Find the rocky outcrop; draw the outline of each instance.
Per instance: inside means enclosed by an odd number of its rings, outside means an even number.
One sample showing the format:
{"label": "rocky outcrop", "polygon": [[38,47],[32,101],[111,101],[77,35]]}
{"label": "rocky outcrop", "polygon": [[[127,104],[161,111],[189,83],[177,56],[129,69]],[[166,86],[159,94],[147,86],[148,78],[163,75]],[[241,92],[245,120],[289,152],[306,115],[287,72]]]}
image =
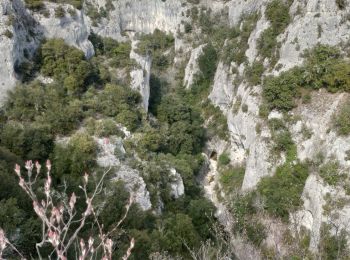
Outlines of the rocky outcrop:
{"label": "rocky outcrop", "polygon": [[229,74],[230,66],[226,65],[222,62],[219,62],[215,75],[212,90],[209,96],[209,98],[215,105],[219,106],[222,110],[222,111],[227,112],[231,106],[232,105],[232,101],[234,97],[234,86],[233,82],[235,76],[230,73]]}
{"label": "rocky outcrop", "polygon": [[131,82],[130,87],[135,90],[139,92],[142,98],[142,106],[147,113],[148,109],[150,93],[150,81],[151,69],[152,59],[150,55],[142,56],[134,51],[137,49],[137,41],[132,41],[132,49],[130,54],[130,58],[135,61],[137,65],[131,70],[130,74],[131,78]]}
{"label": "rocky outcrop", "polygon": [[36,21],[31,16],[25,8],[23,2],[20,0],[3,0],[0,4],[0,51],[1,55],[0,60],[0,107],[5,100],[7,95],[7,91],[11,90],[15,85],[18,78],[16,71],[21,63],[31,58],[32,55],[38,44],[36,36],[39,37],[39,33],[36,28]]}
{"label": "rocky outcrop", "polygon": [[283,69],[288,69],[301,63],[303,59],[300,55],[307,49],[311,48],[319,43],[332,45],[336,45],[342,42],[347,42],[349,39],[348,29],[349,23],[346,18],[349,10],[349,6],[344,10],[340,10],[335,1],[322,0],[300,1],[295,0],[289,12],[294,16],[293,20],[280,38],[282,45],[280,51],[280,59],[279,63],[283,65]]}
{"label": "rocky outcrop", "polygon": [[171,169],[170,170],[170,175],[172,179],[173,179],[171,185],[170,183],[170,187],[171,189],[170,194],[176,199],[183,195],[184,195],[185,191],[184,184],[181,175],[176,171],[177,170],[173,168]]}
{"label": "rocky outcrop", "polygon": [[187,89],[191,87],[191,86],[194,82],[196,75],[200,72],[198,64],[198,59],[203,53],[203,49],[206,45],[207,44],[203,44],[192,50],[190,58],[188,63],[185,69],[184,84],[184,85]]}
{"label": "rocky outcrop", "polygon": [[125,154],[125,152],[121,138],[111,138],[105,139],[99,138],[95,138],[99,148],[99,152],[97,156],[97,162],[99,166],[106,168],[112,168],[115,174],[114,181],[122,180],[126,188],[133,196],[135,202],[144,210],[148,210],[152,208],[152,205],[150,199],[150,195],[146,187],[146,184],[138,171],[121,162],[119,158],[115,155],[115,151],[118,150],[118,153]]}
{"label": "rocky outcrop", "polygon": [[[183,13],[183,8],[180,1],[176,0],[169,0],[165,1],[159,0],[122,0],[122,1],[113,1],[114,10],[109,10],[108,18],[103,18],[101,22],[93,30],[101,36],[110,37],[121,40],[124,39],[124,32],[151,33],[156,29],[162,30],[162,31],[175,33],[181,21]],[[105,1],[97,0],[92,0],[98,6],[103,6]]]}
{"label": "rocky outcrop", "polygon": [[[38,22],[40,24],[39,28],[43,33],[46,38],[60,38],[64,39],[67,44],[74,46],[83,51],[88,58],[94,55],[94,49],[92,43],[88,39],[90,32],[90,27],[88,21],[88,19],[82,10],[76,10],[73,6],[64,4],[65,5],[46,2],[45,5],[48,13],[44,15],[36,12],[34,13],[34,17]],[[58,6],[62,7],[65,13],[63,17],[56,17],[55,10]]]}

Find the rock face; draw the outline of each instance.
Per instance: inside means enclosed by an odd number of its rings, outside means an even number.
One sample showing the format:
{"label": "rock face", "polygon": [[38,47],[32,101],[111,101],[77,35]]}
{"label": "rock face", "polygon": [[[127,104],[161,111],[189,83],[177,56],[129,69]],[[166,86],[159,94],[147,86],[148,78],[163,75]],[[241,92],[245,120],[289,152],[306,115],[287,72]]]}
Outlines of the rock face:
{"label": "rock face", "polygon": [[200,72],[198,64],[198,59],[203,53],[203,48],[207,45],[205,44],[199,46],[198,47],[193,49],[191,53],[190,59],[185,69],[184,84],[184,86],[188,89],[194,82],[196,74]]}
{"label": "rock face", "polygon": [[[102,22],[98,26],[93,28],[94,31],[102,36],[109,37],[116,39],[124,39],[124,32],[148,33],[152,33],[156,28],[163,31],[175,33],[179,25],[182,18],[182,12],[181,1],[173,0],[161,1],[163,0],[122,0],[120,1],[114,1],[114,10],[109,11],[108,19],[102,19]],[[104,1],[98,0],[94,0],[93,2],[100,6],[104,5]]]}
{"label": "rock face", "polygon": [[[349,9],[349,5],[345,10],[340,10],[335,1],[319,0],[312,0],[310,1],[295,1],[291,7],[290,11],[294,16],[293,20],[281,37],[282,46],[280,52],[281,57],[279,63],[282,64],[284,69],[290,68],[302,62],[300,55],[305,50],[313,47],[318,43],[333,45],[348,41],[349,40],[348,27],[349,23],[345,18]],[[297,12],[302,9],[301,13]]]}
{"label": "rock face", "polygon": [[129,166],[121,162],[119,158],[115,154],[116,149],[121,153],[125,153],[124,146],[123,148],[122,140],[118,138],[104,139],[98,138],[94,138],[100,149],[100,151],[97,157],[97,161],[98,165],[107,169],[111,167],[115,168],[115,176],[114,180],[122,180],[124,183],[126,188],[133,196],[136,203],[144,210],[148,210],[152,208],[152,205],[150,199],[150,195],[147,189],[144,181],[139,172],[135,169],[130,168]]}
{"label": "rock face", "polygon": [[130,58],[136,62],[137,66],[130,72],[131,80],[131,88],[138,91],[141,95],[142,99],[142,106],[147,113],[148,109],[150,93],[150,80],[152,60],[151,56],[142,56],[135,52],[135,50],[137,47],[137,41],[133,41],[132,45],[132,49],[130,54]]}
{"label": "rock face", "polygon": [[184,184],[181,175],[176,171],[177,170],[173,168],[171,169],[170,170],[170,174],[173,179],[173,181],[171,184],[171,195],[176,199],[183,195],[184,195],[185,191]]}
{"label": "rock face", "polygon": [[[73,9],[75,8],[71,5],[59,5],[55,4],[51,3],[46,3],[46,7],[49,15],[44,15],[37,13],[34,14],[34,18],[37,20],[40,25],[39,27],[42,31],[46,38],[60,38],[64,39],[67,44],[71,45],[80,49],[85,53],[85,56],[89,58],[94,55],[94,49],[92,43],[88,39],[90,32],[90,28],[88,18],[82,10]],[[55,17],[55,9],[60,6],[65,10],[65,16],[60,18]],[[71,15],[69,9],[73,11]]]}
{"label": "rock face", "polygon": [[[245,66],[236,67],[235,64],[227,65],[219,63],[215,77],[212,90],[209,96],[210,100],[221,109],[226,116],[231,138],[229,148],[232,164],[245,164],[246,170],[242,187],[243,191],[254,189],[262,177],[273,174],[276,166],[283,163],[283,158],[279,161],[273,161],[270,154],[271,146],[271,133],[259,118],[259,113],[261,86],[247,87],[245,82],[234,85],[235,74],[231,72],[233,67],[242,73]],[[290,11],[292,19],[284,33],[278,37],[281,47],[279,51],[279,71],[273,69],[274,76],[303,62],[302,53],[319,43],[323,44],[336,45],[349,40],[348,28],[350,23],[344,18],[349,9],[348,5],[344,10],[340,10],[335,1],[318,0],[304,1],[295,0],[291,6]],[[350,148],[350,137],[340,137],[332,130],[332,117],[342,104],[348,99],[348,95],[343,93],[331,94],[322,91],[312,93],[311,103],[299,105],[292,113],[298,120],[289,127],[298,150],[298,158],[302,161],[308,159],[313,160],[318,154],[322,153],[326,160],[337,160],[345,172],[348,168],[350,163],[347,159],[347,152]],[[329,192],[336,198],[341,199],[348,198],[342,192],[342,187],[327,187],[316,174],[312,174],[308,179],[305,186],[303,195],[304,205],[302,210],[296,213],[294,217],[300,226],[306,227],[311,233],[310,251],[317,251],[322,223],[329,221],[329,214],[324,212],[323,207],[326,203],[324,197]],[[231,25],[237,25],[242,15],[258,11],[262,14],[248,40],[249,47],[245,54],[251,64],[256,58],[258,54],[256,47],[258,38],[265,29],[270,26],[264,15],[265,5],[268,1],[247,0],[234,0],[227,3],[229,7],[229,17]],[[343,223],[347,221],[348,205],[343,208],[335,211],[340,216],[337,222],[338,227],[349,229]],[[312,133],[310,139],[302,135],[303,129],[307,129]],[[273,112],[268,118],[281,117],[278,113]],[[241,111],[244,105],[246,112]],[[260,131],[256,132],[259,125]]]}
{"label": "rock face", "polygon": [[[67,13],[61,19],[54,16],[57,4],[47,3],[48,16],[29,11],[25,8],[22,0],[1,0],[0,7],[0,106],[5,99],[7,90],[12,90],[18,79],[16,72],[22,63],[30,59],[42,38],[63,38],[67,43],[84,51],[87,58],[93,56],[94,50],[88,37],[91,30],[102,36],[122,40],[139,33],[151,33],[156,29],[175,34],[184,31],[182,21],[187,21],[186,12],[191,6],[187,1],[169,0],[123,0],[113,1],[106,17],[95,23],[88,17],[86,5],[81,11],[74,9],[75,14],[69,12],[73,7],[69,5],[61,5]],[[243,192],[254,189],[262,178],[273,174],[276,167],[283,162],[283,158],[278,161],[271,160],[271,134],[267,126],[259,116],[259,108],[261,104],[261,86],[248,86],[247,82],[238,80],[238,72],[243,75],[247,65],[225,64],[219,61],[209,99],[222,110],[227,119],[230,136],[228,143],[224,145],[207,145],[220,154],[226,150],[230,155],[231,163],[235,165],[244,165],[246,169],[242,187]],[[264,75],[272,74],[276,75],[303,62],[302,53],[319,43],[333,45],[348,42],[350,38],[348,14],[350,10],[350,5],[341,11],[334,0],[294,0],[290,8],[291,21],[285,31],[277,38],[280,45],[278,60],[275,68],[265,68]],[[290,131],[297,147],[298,157],[301,161],[314,159],[321,152],[327,160],[336,158],[343,170],[347,170],[350,164],[346,154],[350,149],[350,138],[338,136],[331,128],[333,115],[348,98],[348,94],[330,94],[322,91],[312,93],[311,104],[302,104],[291,112],[298,120],[290,125]],[[326,202],[324,196],[329,193],[342,198],[347,197],[339,187],[341,194],[321,181],[316,172],[307,179],[303,194],[304,207],[293,216],[291,220],[311,231],[311,250],[316,251],[320,238],[320,229],[323,222],[327,221],[323,208]],[[215,1],[203,0],[200,4],[212,8],[215,12],[228,11],[229,25],[237,26],[244,15],[257,12],[261,14],[255,28],[250,35],[246,53],[248,64],[252,64],[258,56],[257,42],[262,32],[270,26],[264,14],[268,0],[243,0]],[[117,140],[107,143],[101,139],[97,139],[101,151],[98,158],[98,165],[105,167],[116,166],[115,179],[124,181],[128,189],[135,193],[135,199],[145,211],[151,208],[150,197],[145,184],[139,172],[122,163],[114,154],[116,148],[123,152],[122,142]],[[150,79],[152,60],[150,56],[142,56],[136,53],[137,41],[133,41],[130,57],[136,64],[130,73],[131,79],[131,88],[139,91],[142,97],[142,106],[147,112],[150,93]],[[183,84],[188,90],[194,82],[196,74],[200,73],[198,65],[198,60],[206,44],[199,40],[195,43],[187,42],[185,38],[176,38],[175,53],[180,55],[180,49],[185,53],[190,52],[190,57],[185,69]],[[184,187],[181,176],[172,168],[170,172],[175,181],[171,184],[172,195],[177,198],[184,194]],[[342,226],[349,218],[349,206],[345,207],[337,212],[340,216]],[[217,169],[215,161],[208,159],[211,178],[217,178]],[[89,0],[97,8],[106,8],[107,0]],[[206,185],[210,196],[213,192],[212,185],[208,179]],[[307,129],[312,133],[310,138],[303,137],[303,129]],[[271,112],[269,119],[283,117],[279,113]],[[183,61],[180,56],[173,59]]]}
{"label": "rock face", "polygon": [[33,51],[37,48],[38,42],[35,36],[40,37],[39,33],[36,28],[36,21],[31,16],[25,8],[22,1],[18,0],[3,0],[0,4],[0,51],[1,55],[0,60],[0,107],[6,99],[7,91],[12,89],[16,83],[18,76],[16,75],[15,68],[18,68],[21,63],[25,61],[33,55]]}

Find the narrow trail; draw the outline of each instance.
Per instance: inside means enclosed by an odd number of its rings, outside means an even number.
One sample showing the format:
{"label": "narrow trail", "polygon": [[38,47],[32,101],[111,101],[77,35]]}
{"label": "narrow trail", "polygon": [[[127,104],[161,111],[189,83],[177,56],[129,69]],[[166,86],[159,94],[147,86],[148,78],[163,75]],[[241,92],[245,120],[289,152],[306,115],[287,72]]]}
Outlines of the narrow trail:
{"label": "narrow trail", "polygon": [[216,188],[219,184],[219,174],[218,170],[217,161],[211,158],[209,159],[208,157],[209,169],[205,177],[203,178],[202,183],[205,193],[206,198],[210,200],[213,203],[217,210],[216,215],[219,221],[225,228],[228,232],[231,228],[232,224],[232,217],[231,217],[229,212],[224,204],[220,201],[218,197]]}
{"label": "narrow trail", "polygon": [[219,222],[224,228],[224,229],[230,236],[229,246],[232,247],[232,252],[235,256],[234,259],[247,260],[258,260],[262,259],[260,251],[256,249],[250,244],[240,237],[236,237],[232,232],[233,228],[234,220],[232,216],[228,210],[225,204],[221,202],[217,194],[216,186],[220,185],[219,184],[219,176],[217,161],[211,158],[206,158],[209,166],[208,172],[202,180],[202,184],[205,192],[205,196],[213,203],[217,210],[216,212],[216,216]]}

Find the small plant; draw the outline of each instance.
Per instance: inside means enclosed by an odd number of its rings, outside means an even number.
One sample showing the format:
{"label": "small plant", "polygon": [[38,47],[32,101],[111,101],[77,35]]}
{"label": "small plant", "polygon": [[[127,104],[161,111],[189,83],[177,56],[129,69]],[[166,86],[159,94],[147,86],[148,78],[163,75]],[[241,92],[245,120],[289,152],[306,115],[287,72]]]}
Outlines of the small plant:
{"label": "small plant", "polygon": [[55,17],[57,18],[61,18],[65,17],[66,11],[65,13],[65,9],[61,6],[57,6],[59,7],[55,8]]}
{"label": "small plant", "polygon": [[13,38],[13,33],[9,30],[7,28],[3,34],[5,36],[10,39]]}
{"label": "small plant", "polygon": [[335,0],[336,3],[339,9],[342,10],[346,8],[347,2],[346,0]]}
{"label": "small plant", "polygon": [[230,162],[230,158],[228,154],[227,153],[223,153],[219,156],[219,160],[218,161],[220,166],[224,166],[229,164]]}
{"label": "small plant", "polygon": [[340,109],[340,111],[334,115],[334,119],[333,120],[335,129],[339,135],[349,135],[350,133],[350,101],[347,101]]}
{"label": "small plant", "polygon": [[281,218],[285,221],[288,221],[289,216],[289,212],[297,209],[302,203],[301,196],[304,188],[305,182],[308,176],[308,167],[304,164],[298,163],[294,165],[290,163],[287,163],[282,166],[278,167],[274,176],[270,177],[266,177],[262,179],[258,185],[257,191],[262,195],[265,200],[265,208],[267,212],[271,214]]}
{"label": "small plant", "polygon": [[262,62],[260,61],[256,61],[250,66],[246,68],[245,75],[247,80],[250,85],[255,86],[261,84],[261,78],[264,71],[264,66]]}
{"label": "small plant", "polygon": [[248,111],[248,105],[247,104],[243,104],[241,108],[242,110],[242,112],[247,113]]}
{"label": "small plant", "polygon": [[319,174],[327,184],[333,186],[340,182],[341,177],[342,179],[342,174],[340,174],[339,167],[339,163],[336,161],[330,161],[320,167]]}
{"label": "small plant", "polygon": [[224,191],[224,192],[228,193],[232,192],[241,188],[243,181],[245,173],[245,168],[243,167],[230,167],[228,168],[223,170],[220,174],[220,182]]}

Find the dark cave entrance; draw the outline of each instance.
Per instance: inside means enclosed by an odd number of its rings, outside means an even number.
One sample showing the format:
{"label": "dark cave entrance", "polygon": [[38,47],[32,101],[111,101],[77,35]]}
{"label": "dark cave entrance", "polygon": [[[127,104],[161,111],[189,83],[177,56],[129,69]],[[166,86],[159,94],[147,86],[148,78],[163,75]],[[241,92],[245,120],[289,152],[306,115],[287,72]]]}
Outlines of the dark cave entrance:
{"label": "dark cave entrance", "polygon": [[217,161],[217,152],[214,150],[210,152],[210,157],[209,155],[210,159]]}

